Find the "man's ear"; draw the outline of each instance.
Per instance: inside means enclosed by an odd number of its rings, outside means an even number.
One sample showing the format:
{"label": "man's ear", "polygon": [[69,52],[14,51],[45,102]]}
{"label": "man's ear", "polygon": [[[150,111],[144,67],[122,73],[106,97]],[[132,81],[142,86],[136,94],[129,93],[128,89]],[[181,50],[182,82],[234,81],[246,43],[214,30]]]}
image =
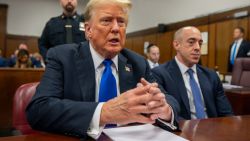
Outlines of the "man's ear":
{"label": "man's ear", "polygon": [[85,34],[88,39],[90,39],[92,35],[91,28],[89,22],[85,22],[84,25],[85,30]]}
{"label": "man's ear", "polygon": [[175,40],[173,42],[173,46],[176,51],[179,50],[180,45],[179,41]]}

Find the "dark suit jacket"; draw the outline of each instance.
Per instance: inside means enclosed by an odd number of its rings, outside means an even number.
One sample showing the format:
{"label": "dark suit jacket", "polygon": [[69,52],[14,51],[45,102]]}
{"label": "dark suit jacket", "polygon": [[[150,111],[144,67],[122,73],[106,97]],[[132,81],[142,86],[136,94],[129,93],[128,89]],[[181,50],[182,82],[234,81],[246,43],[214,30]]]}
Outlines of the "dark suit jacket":
{"label": "dark suit jacket", "polygon": [[[47,61],[48,63],[43,77],[37,89],[36,93],[26,110],[28,120],[32,127],[35,129],[75,136],[85,137],[94,112],[98,103],[95,101],[96,83],[94,65],[88,42],[86,42],[79,44],[71,44],[63,45],[49,49]],[[148,63],[143,57],[127,49],[123,49],[118,56],[118,67],[120,91],[122,93],[130,89],[135,88],[141,77],[143,77],[151,82],[155,81],[152,76]],[[171,95],[166,95],[168,102],[172,107],[174,112],[178,112],[179,106],[177,101]],[[130,71],[125,70],[126,67],[130,68]],[[177,118],[177,113],[175,113],[175,114]]]}
{"label": "dark suit jacket", "polygon": [[[224,93],[224,91],[221,83],[216,73],[199,65],[197,65],[197,71],[199,82],[201,89],[203,95],[208,117],[228,116],[233,114],[231,107]],[[163,86],[163,87],[167,92],[169,94],[175,97],[175,99],[179,102],[181,110],[179,117],[182,118],[187,119],[191,119],[191,116],[189,102],[187,94],[187,92],[181,72],[175,60],[174,59],[170,61],[157,67],[152,70],[153,74],[157,80],[158,83]]]}
{"label": "dark suit jacket", "polygon": [[[250,57],[250,55],[248,55],[248,54],[250,50],[250,43],[248,41],[244,40],[243,40],[239,48],[238,52],[236,56],[236,58],[249,57]],[[231,51],[233,44],[231,44],[230,47],[228,61],[228,71],[231,72],[233,68],[233,66],[230,62]]]}

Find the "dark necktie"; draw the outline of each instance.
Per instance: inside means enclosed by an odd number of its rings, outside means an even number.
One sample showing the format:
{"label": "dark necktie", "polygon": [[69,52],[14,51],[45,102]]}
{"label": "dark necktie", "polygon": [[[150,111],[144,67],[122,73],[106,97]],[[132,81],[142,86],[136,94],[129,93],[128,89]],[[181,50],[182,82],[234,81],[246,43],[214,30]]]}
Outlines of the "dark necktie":
{"label": "dark necktie", "polygon": [[111,66],[113,62],[109,59],[105,59],[103,62],[103,63],[105,67],[105,68],[102,75],[100,84],[99,95],[99,102],[105,102],[117,96],[117,91],[116,80],[113,74],[112,75],[112,71]]}
{"label": "dark necktie", "polygon": [[204,107],[202,100],[201,93],[197,83],[196,82],[193,75],[193,71],[192,69],[188,69],[187,73],[188,73],[190,77],[189,81],[191,88],[193,96],[195,108],[196,110],[196,115],[197,119],[201,119],[205,118],[205,114]]}
{"label": "dark necktie", "polygon": [[66,32],[66,42],[67,44],[72,43],[72,18],[71,17],[67,17],[66,20],[66,26],[65,24]]}

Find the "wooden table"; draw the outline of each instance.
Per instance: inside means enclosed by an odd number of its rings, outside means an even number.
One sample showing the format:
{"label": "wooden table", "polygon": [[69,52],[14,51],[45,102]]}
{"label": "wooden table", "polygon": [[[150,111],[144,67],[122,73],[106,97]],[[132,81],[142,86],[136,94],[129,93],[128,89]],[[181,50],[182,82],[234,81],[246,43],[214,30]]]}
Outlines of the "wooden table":
{"label": "wooden table", "polygon": [[[184,138],[194,141],[250,141],[250,115],[246,116],[239,116],[229,117],[219,118],[215,118],[200,120],[190,120],[182,121],[180,122],[180,126],[182,130],[182,132],[176,132],[174,133],[181,136]],[[0,138],[0,141],[79,141],[79,139],[65,136],[57,135],[46,133],[40,133],[42,134],[25,135],[21,136],[5,137]],[[102,135],[98,140],[101,141],[111,141],[108,137],[103,134]],[[86,141],[92,141],[92,139],[90,139]]]}
{"label": "wooden table", "polygon": [[215,118],[200,120],[193,120],[181,121],[180,125],[181,125],[182,132],[178,133],[175,133],[185,138],[194,141],[250,141],[250,115],[246,116],[239,116],[229,117],[219,118]]}
{"label": "wooden table", "polygon": [[250,113],[250,87],[247,87],[243,88],[237,88],[233,89],[225,90],[226,95],[232,106],[233,110],[236,116],[237,115],[249,115]]}

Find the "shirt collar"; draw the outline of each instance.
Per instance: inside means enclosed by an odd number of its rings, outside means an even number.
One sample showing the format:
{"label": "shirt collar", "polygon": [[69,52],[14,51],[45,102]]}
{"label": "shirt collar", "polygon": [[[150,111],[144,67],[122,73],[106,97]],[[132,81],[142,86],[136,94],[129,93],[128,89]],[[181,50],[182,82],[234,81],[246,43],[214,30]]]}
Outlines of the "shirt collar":
{"label": "shirt collar", "polygon": [[[90,48],[90,52],[92,56],[94,64],[95,70],[99,68],[99,67],[103,65],[102,62],[106,59],[97,52],[96,51],[91,44],[90,42],[89,44]],[[117,55],[110,60],[112,60],[116,70],[118,71],[118,55]]]}
{"label": "shirt collar", "polygon": [[196,64],[195,64],[190,68],[185,65],[179,61],[177,57],[175,55],[175,60],[177,64],[180,69],[182,75],[186,73],[188,69],[192,69],[195,74],[197,72],[196,68]]}
{"label": "shirt collar", "polygon": [[154,64],[158,65],[160,63],[155,63],[148,59],[147,59],[150,65],[154,65]]}
{"label": "shirt collar", "polygon": [[238,40],[238,44],[241,44],[243,40],[243,38],[242,38]]}
{"label": "shirt collar", "polygon": [[241,38],[237,40],[234,41],[238,43],[237,44],[241,43],[243,40],[243,38]]}
{"label": "shirt collar", "polygon": [[148,59],[147,59],[150,65],[156,64],[155,63]]}

